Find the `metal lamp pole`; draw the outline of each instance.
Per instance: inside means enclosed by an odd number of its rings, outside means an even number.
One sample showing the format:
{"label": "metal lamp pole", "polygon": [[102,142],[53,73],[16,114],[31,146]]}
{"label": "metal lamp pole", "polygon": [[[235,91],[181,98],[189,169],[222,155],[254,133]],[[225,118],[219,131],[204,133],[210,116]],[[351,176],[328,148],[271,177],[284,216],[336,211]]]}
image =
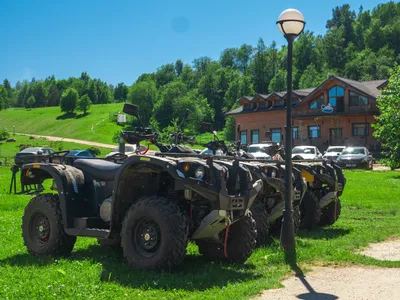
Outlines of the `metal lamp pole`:
{"label": "metal lamp pole", "polygon": [[283,213],[283,220],[281,229],[280,244],[285,253],[285,258],[288,263],[296,263],[295,238],[293,220],[293,210],[292,201],[293,197],[292,170],[292,73],[293,43],[297,36],[303,32],[305,24],[303,15],[298,10],[292,9],[284,10],[279,17],[277,23],[279,29],[284,35],[288,43],[287,72],[287,107],[285,135],[285,175],[284,177],[286,185],[285,198],[285,207]]}

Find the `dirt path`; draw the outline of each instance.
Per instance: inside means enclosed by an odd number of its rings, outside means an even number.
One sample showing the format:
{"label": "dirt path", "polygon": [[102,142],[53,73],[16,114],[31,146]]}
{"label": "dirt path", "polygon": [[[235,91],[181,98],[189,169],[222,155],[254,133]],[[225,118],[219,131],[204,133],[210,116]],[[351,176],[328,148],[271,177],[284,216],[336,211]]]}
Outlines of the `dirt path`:
{"label": "dirt path", "polygon": [[47,136],[30,134],[24,134],[20,133],[20,135],[30,136],[38,138],[44,138],[50,141],[61,141],[70,142],[94,146],[112,149],[116,147],[116,145],[108,144],[101,143],[83,140],[74,139],[68,138],[64,138],[51,136]]}
{"label": "dirt path", "polygon": [[366,256],[372,257],[379,260],[398,261],[400,261],[400,240],[398,239],[394,239],[396,240],[391,240],[379,243],[370,244],[370,246],[366,249],[363,251],[359,253]]}
{"label": "dirt path", "polygon": [[312,272],[300,277],[291,277],[281,282],[286,287],[279,289],[268,290],[254,299],[258,300],[299,299],[323,299],[327,300],[340,299],[366,299],[370,300],[395,299],[400,299],[400,268],[355,267],[314,267]]}

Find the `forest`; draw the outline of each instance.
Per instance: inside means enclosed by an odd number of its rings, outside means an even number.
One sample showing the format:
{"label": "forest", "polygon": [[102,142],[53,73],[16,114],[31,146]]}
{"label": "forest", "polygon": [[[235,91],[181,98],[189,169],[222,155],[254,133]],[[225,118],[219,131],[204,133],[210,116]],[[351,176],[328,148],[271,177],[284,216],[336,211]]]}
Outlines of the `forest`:
{"label": "forest", "polygon": [[[25,107],[30,108],[50,106],[60,106],[63,93],[73,93],[94,104],[128,101],[139,105],[143,121],[161,129],[171,125],[171,120],[181,117],[187,108],[192,111],[190,125],[194,130],[201,121],[213,122],[216,130],[222,130],[227,122],[223,114],[237,105],[237,99],[244,95],[266,94],[276,91],[284,91],[286,87],[287,48],[283,45],[279,50],[275,42],[267,46],[261,37],[255,46],[244,44],[236,48],[228,48],[223,50],[218,61],[205,56],[197,58],[188,64],[179,59],[172,63],[160,66],[155,72],[142,74],[133,84],[120,83],[114,86],[99,79],[91,78],[87,72],[82,72],[80,77],[71,77],[67,79],[58,79],[53,75],[41,80],[33,78],[29,81],[19,81],[12,85],[7,78],[0,87],[0,109],[11,107]],[[400,62],[400,2],[389,2],[377,6],[371,10],[365,10],[361,7],[356,9],[346,4],[332,9],[332,18],[326,21],[326,35],[317,35],[307,30],[294,42],[294,88],[303,88],[316,87],[332,74],[356,80],[388,79],[391,68]]]}

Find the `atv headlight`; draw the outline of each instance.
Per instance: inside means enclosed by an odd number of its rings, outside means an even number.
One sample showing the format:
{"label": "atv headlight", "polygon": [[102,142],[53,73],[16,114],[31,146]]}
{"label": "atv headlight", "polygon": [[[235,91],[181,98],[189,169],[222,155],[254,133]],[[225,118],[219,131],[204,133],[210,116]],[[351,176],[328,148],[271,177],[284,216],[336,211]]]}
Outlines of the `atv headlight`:
{"label": "atv headlight", "polygon": [[195,172],[195,178],[201,180],[204,176],[204,167],[201,166],[197,168]]}
{"label": "atv headlight", "polygon": [[276,170],[274,169],[272,169],[271,173],[271,177],[274,178],[276,177]]}

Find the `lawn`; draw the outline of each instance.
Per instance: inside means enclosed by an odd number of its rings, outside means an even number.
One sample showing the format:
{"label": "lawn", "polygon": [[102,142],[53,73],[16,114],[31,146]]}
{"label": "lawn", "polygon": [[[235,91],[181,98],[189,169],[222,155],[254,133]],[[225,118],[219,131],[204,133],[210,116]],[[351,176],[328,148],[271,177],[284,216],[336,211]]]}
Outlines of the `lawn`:
{"label": "lawn", "polygon": [[[52,298],[97,299],[118,299],[122,298],[165,299],[175,298],[180,299],[246,299],[255,295],[262,290],[279,286],[279,280],[291,271],[284,261],[282,252],[278,248],[278,241],[274,241],[270,246],[256,250],[245,265],[228,265],[204,261],[198,254],[196,247],[190,243],[184,264],[172,273],[161,273],[135,270],[128,268],[120,252],[100,248],[94,239],[79,238],[72,255],[67,258],[39,258],[28,255],[23,245],[20,226],[24,207],[29,200],[28,196],[6,194],[10,177],[8,168],[0,168],[0,235],[2,243],[0,250],[0,299],[48,299]],[[383,262],[356,254],[356,250],[366,246],[371,242],[381,241],[388,237],[399,235],[400,221],[399,207],[400,195],[400,176],[398,172],[384,171],[380,172],[346,171],[348,182],[342,199],[343,207],[342,214],[338,222],[332,227],[315,230],[311,232],[299,231],[297,239],[297,249],[298,263],[303,270],[307,270],[313,264],[356,264],[375,265],[387,267],[400,267],[400,262]]]}
{"label": "lawn", "polygon": [[62,137],[72,138],[103,143],[112,143],[112,138],[115,132],[122,128],[115,123],[111,121],[111,116],[116,113],[122,111],[123,103],[114,103],[116,104],[97,105],[93,105],[87,116],[79,115],[72,117],[67,117],[61,112],[59,107],[33,108],[35,109],[16,108],[0,111],[0,126],[5,128],[12,132],[15,125],[15,133],[24,133]]}

